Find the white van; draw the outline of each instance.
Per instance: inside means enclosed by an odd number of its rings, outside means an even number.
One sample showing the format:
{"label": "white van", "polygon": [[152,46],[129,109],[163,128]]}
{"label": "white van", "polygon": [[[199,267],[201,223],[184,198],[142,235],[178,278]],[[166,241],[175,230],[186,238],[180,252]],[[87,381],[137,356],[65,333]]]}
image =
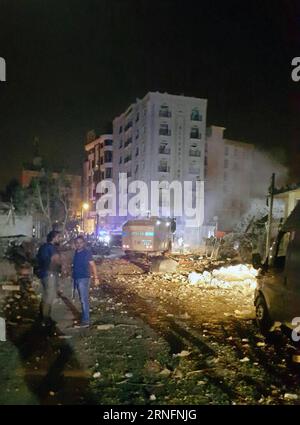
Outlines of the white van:
{"label": "white van", "polygon": [[265,263],[261,266],[261,270],[258,277],[258,284],[255,293],[255,304],[257,321],[262,333],[266,334],[270,331],[276,321],[293,329],[292,320],[297,317],[300,317],[300,202],[295,208],[282,227],[277,238],[271,247],[269,255]]}

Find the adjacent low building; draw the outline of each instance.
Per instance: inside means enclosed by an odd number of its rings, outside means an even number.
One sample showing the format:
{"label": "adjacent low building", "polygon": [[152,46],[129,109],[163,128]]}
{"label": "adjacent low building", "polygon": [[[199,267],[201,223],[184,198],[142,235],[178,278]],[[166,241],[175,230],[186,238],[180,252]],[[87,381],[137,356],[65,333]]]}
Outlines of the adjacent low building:
{"label": "adjacent low building", "polygon": [[298,184],[291,187],[286,187],[275,191],[275,195],[274,197],[276,201],[280,201],[283,205],[284,215],[282,218],[285,220],[291,213],[300,202],[300,184]]}
{"label": "adjacent low building", "polygon": [[242,215],[246,212],[250,205],[252,180],[253,161],[254,145],[224,138],[225,127],[212,126],[207,129],[205,164],[205,219],[207,223],[214,224],[219,230],[224,232],[231,231],[234,226]]}

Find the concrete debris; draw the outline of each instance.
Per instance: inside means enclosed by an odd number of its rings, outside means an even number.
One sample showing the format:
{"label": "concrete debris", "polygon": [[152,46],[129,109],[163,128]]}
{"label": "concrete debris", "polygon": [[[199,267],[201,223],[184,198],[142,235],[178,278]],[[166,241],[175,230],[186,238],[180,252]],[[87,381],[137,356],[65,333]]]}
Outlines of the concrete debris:
{"label": "concrete debris", "polygon": [[186,357],[190,355],[192,353],[186,350],[183,350],[179,353],[173,354],[174,357]]}
{"label": "concrete debris", "polygon": [[256,288],[256,282],[257,270],[250,266],[240,264],[235,266],[222,267],[219,269],[215,269],[211,271],[213,272],[205,271],[203,273],[191,272],[188,276],[188,280],[191,285],[211,285],[217,287],[231,288],[234,285],[241,284],[252,288]]}
{"label": "concrete debris", "polygon": [[251,360],[247,357],[245,357],[239,360],[241,361],[239,362],[244,363],[248,362]]}
{"label": "concrete debris", "polygon": [[104,324],[102,325],[97,325],[97,330],[105,330],[103,331],[112,329],[116,326],[113,324]]}
{"label": "concrete debris", "polygon": [[20,291],[20,285],[2,285],[2,289],[5,291]]}
{"label": "concrete debris", "polygon": [[284,399],[289,400],[296,400],[298,399],[298,395],[297,394],[289,393],[285,393],[284,395]]}
{"label": "concrete debris", "polygon": [[150,270],[151,272],[162,273],[169,273],[176,272],[176,271],[178,264],[176,261],[170,258],[160,257],[157,258],[153,260],[152,259]]}
{"label": "concrete debris", "polygon": [[6,340],[6,323],[5,319],[0,317],[0,340],[1,342],[5,342]]}

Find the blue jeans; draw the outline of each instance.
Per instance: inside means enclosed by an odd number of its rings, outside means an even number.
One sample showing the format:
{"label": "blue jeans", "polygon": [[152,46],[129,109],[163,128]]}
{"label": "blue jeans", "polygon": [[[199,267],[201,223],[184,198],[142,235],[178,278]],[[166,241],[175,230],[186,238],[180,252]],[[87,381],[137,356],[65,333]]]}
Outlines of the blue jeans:
{"label": "blue jeans", "polygon": [[88,278],[83,278],[79,279],[74,279],[74,286],[75,288],[78,292],[81,304],[82,311],[81,324],[89,324],[90,319],[89,308],[89,293],[90,279]]}

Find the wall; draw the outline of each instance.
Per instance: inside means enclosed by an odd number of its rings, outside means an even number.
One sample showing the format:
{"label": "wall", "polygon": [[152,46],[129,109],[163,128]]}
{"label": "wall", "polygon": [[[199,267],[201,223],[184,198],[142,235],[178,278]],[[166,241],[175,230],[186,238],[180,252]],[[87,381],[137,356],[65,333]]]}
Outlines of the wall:
{"label": "wall", "polygon": [[32,236],[32,232],[33,222],[32,216],[16,216],[14,222],[11,217],[6,214],[0,214],[0,237],[3,237],[19,235],[24,235],[30,237]]}

